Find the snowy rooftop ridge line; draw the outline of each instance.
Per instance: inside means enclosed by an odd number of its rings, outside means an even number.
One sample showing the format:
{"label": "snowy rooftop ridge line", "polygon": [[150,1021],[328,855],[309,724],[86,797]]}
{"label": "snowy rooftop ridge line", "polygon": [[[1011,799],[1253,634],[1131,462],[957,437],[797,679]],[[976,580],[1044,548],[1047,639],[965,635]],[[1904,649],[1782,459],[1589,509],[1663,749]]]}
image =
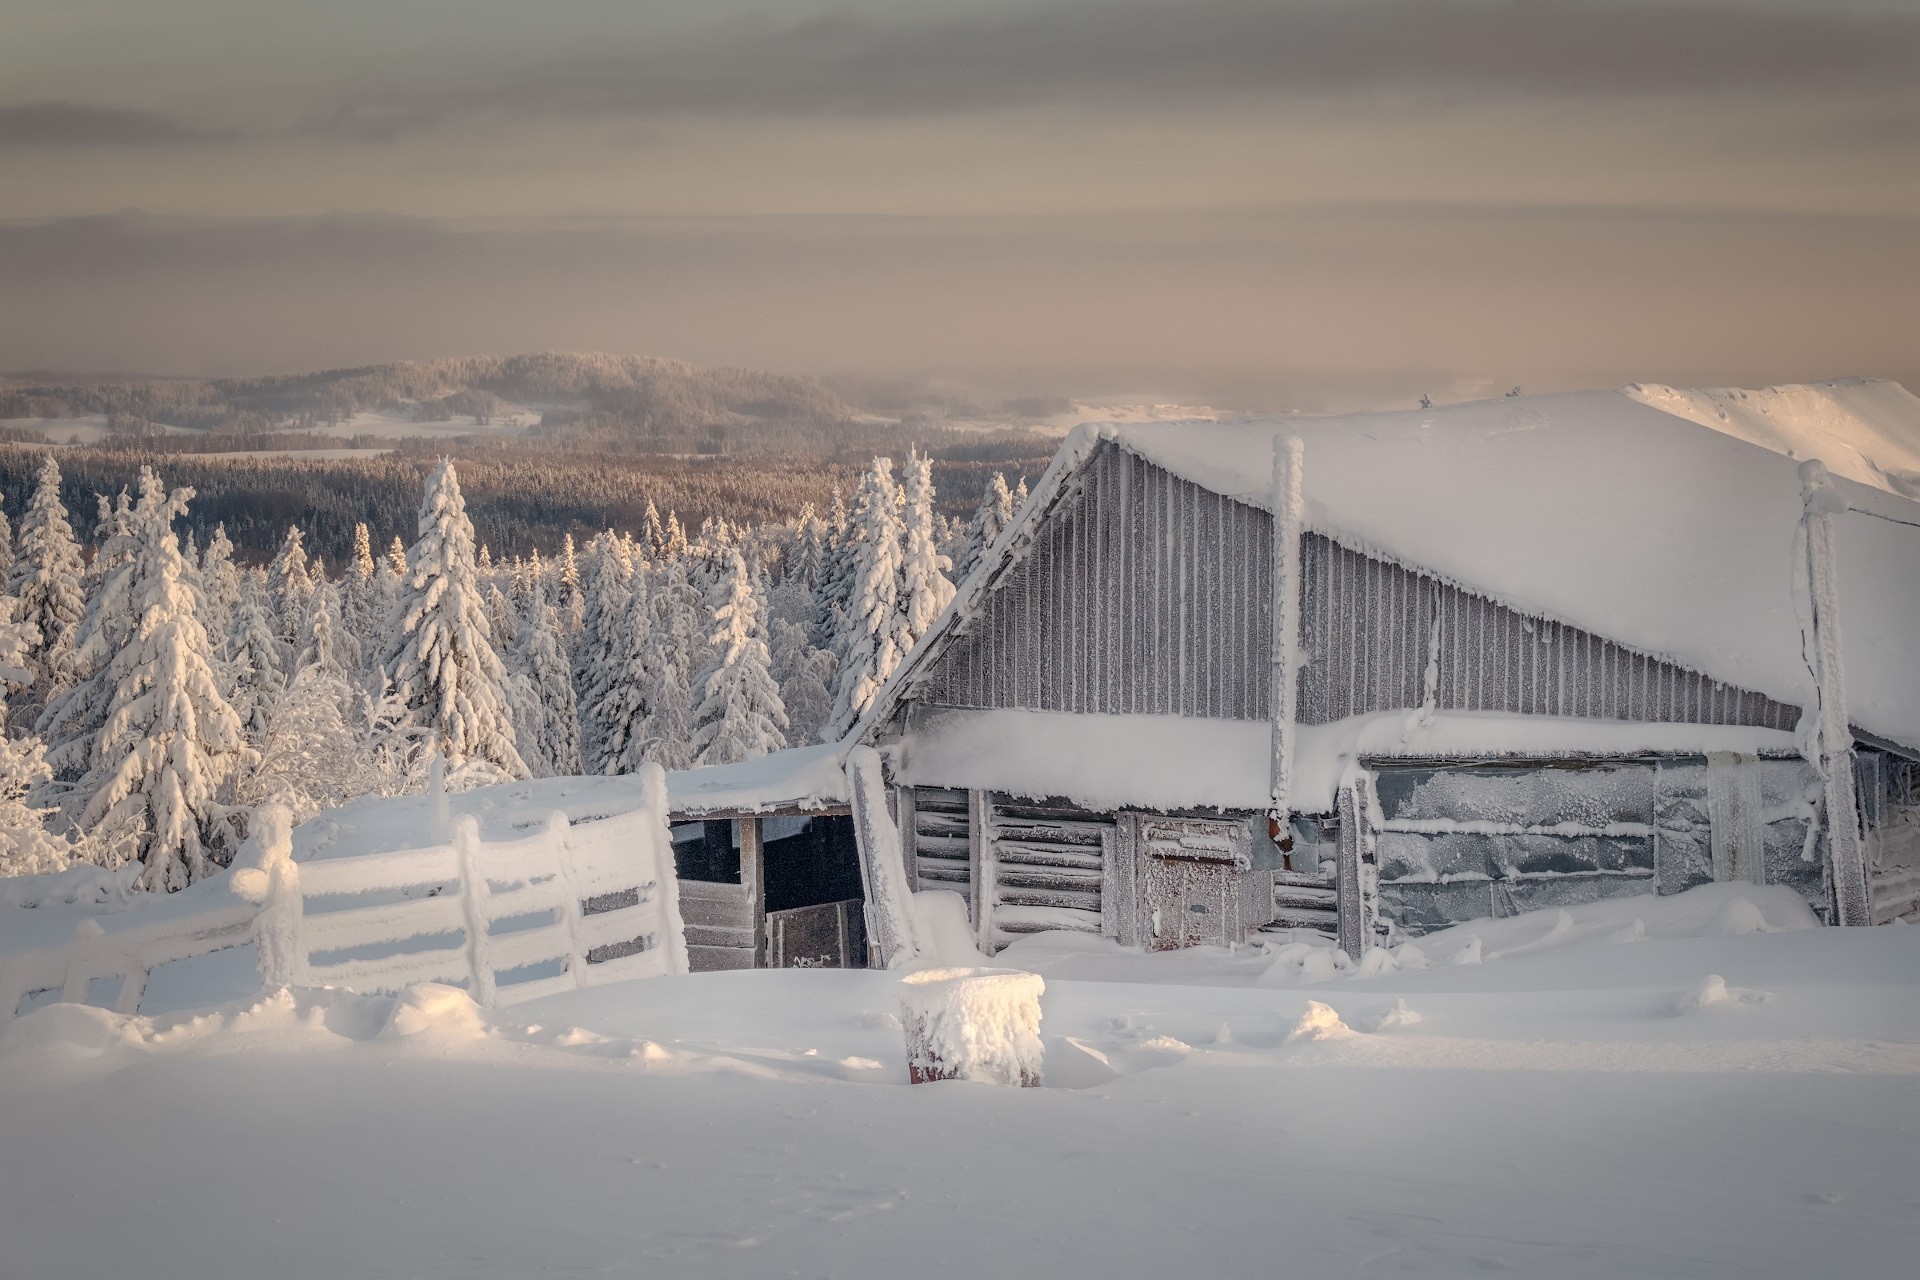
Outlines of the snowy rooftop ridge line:
{"label": "snowy rooftop ridge line", "polygon": [[[1139,424],[1084,423],[1070,434],[1023,508],[959,591],[934,632],[877,698],[866,725],[876,724],[979,607],[992,579],[1025,554],[1039,521],[1075,491],[1075,477],[1106,441],[1184,479],[1247,505],[1267,509],[1273,442],[1291,435],[1303,439],[1309,529],[1536,616],[1554,619],[1731,684],[1805,707],[1812,695],[1801,648],[1798,460],[1781,452],[1645,402],[1651,387],[1510,397],[1413,411]],[[1920,527],[1920,502],[1853,480],[1836,464],[1835,487],[1854,510],[1838,517],[1841,593],[1851,717],[1858,727],[1889,741],[1920,749],[1920,596],[1910,584],[1920,560]],[[1812,436],[1816,422],[1791,416],[1802,401],[1823,406],[1820,421],[1839,420],[1850,403],[1868,404],[1857,416],[1920,457],[1920,400],[1893,383],[1846,380],[1766,392],[1768,420],[1781,432]],[[1713,404],[1732,392],[1701,392]],[[1903,465],[1877,464],[1889,476]]]}

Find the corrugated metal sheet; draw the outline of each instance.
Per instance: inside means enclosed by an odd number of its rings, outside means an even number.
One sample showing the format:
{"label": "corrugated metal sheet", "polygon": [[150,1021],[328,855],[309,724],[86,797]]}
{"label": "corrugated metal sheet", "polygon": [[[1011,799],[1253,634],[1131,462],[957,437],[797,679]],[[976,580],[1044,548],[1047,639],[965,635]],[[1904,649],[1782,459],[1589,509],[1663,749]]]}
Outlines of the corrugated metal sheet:
{"label": "corrugated metal sheet", "polygon": [[[1038,533],[1032,553],[1003,580],[969,630],[913,690],[915,699],[954,706],[1179,715],[1256,720],[1268,718],[1271,518],[1106,444],[1088,464],[1078,493],[1062,503]],[[1437,708],[1792,728],[1799,711],[1573,628],[1529,617],[1442,581],[1309,534],[1303,549],[1303,654],[1298,719],[1321,724],[1355,714],[1422,705],[1435,620],[1441,640],[1435,692]]]}

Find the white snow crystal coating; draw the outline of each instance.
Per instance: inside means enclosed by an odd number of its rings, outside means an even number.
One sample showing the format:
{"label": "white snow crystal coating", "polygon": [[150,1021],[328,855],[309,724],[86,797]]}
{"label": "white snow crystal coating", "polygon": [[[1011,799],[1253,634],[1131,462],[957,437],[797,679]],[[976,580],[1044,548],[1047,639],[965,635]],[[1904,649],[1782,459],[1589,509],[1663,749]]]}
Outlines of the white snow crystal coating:
{"label": "white snow crystal coating", "polygon": [[1681,1014],[1699,1011],[1718,1006],[1767,1003],[1773,999],[1770,993],[1760,991],[1730,988],[1722,975],[1710,974],[1695,986],[1677,997],[1674,1004],[1674,1011]]}
{"label": "white snow crystal coating", "polygon": [[905,976],[898,987],[911,1071],[915,1080],[957,1079],[1011,1085],[1039,1085],[1044,1051],[1039,1032],[1041,1017],[1039,999],[1045,987],[1041,976],[1016,970],[976,968],[925,969]]}

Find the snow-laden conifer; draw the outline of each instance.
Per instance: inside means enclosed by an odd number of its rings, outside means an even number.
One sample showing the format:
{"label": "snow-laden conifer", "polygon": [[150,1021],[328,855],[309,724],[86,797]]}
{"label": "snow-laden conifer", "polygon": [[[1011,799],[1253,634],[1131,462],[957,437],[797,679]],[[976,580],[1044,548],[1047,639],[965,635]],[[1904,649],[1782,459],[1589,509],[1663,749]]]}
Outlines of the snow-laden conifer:
{"label": "snow-laden conifer", "polygon": [[996,472],[987,486],[967,533],[964,557],[958,568],[957,576],[963,580],[976,568],[985,552],[1011,522],[1014,514],[1014,499],[1007,486],[1004,474]]}
{"label": "snow-laden conifer", "polygon": [[525,611],[513,659],[519,749],[533,776],[564,776],[582,773],[576,700],[571,671],[555,609],[537,594]]}
{"label": "snow-laden conifer", "polygon": [[761,633],[758,605],[743,556],[736,549],[729,551],[725,570],[707,598],[712,620],[707,642],[712,652],[707,665],[697,679],[694,691],[694,727],[690,744],[695,765],[728,764],[785,748],[788,720],[779,689],[769,672],[770,658]]}
{"label": "snow-laden conifer", "polygon": [[418,520],[419,538],[407,552],[407,571],[386,630],[391,637],[381,665],[417,723],[433,733],[450,766],[477,780],[487,775],[525,777],[525,767],[516,750],[514,726],[504,691],[505,670],[493,646],[477,580],[474,537],[451,460],[443,459],[428,478]]}
{"label": "snow-laden conifer", "polygon": [[309,600],[305,631],[293,671],[283,688],[265,704],[265,727],[255,740],[257,747],[236,788],[236,799],[250,807],[271,801],[288,806],[295,821],[303,821],[323,809],[381,789],[383,780],[361,732],[363,695],[352,686],[350,641],[340,620],[338,592],[332,583],[321,580]]}
{"label": "snow-laden conifer", "polygon": [[821,741],[831,716],[833,704],[832,688],[839,666],[831,651],[813,647],[808,628],[777,616],[768,622],[769,671],[779,688],[782,702],[788,717],[787,740],[789,745],[805,745]]}
{"label": "snow-laden conifer", "polygon": [[901,603],[902,534],[898,490],[892,478],[892,460],[876,457],[858,486],[847,538],[852,570],[842,637],[835,647],[841,656],[831,728],[836,736],[847,732],[871,703],[879,688],[897,667],[911,644]]}
{"label": "snow-laden conifer", "polygon": [[902,484],[902,517],[904,528],[900,606],[905,617],[904,644],[909,650],[930,627],[953,597],[955,588],[947,573],[952,567],[951,561],[939,551],[936,542],[935,494],[931,476],[931,459],[910,452]]}
{"label": "snow-laden conifer", "polygon": [[83,801],[76,819],[110,864],[135,858],[145,864],[140,883],[149,890],[177,890],[209,873],[228,813],[216,795],[246,753],[241,724],[217,687],[207,638],[196,616],[196,595],[184,581],[186,569],[171,525],[193,494],[189,488],[168,493],[152,470],[143,468],[131,521],[134,543],[129,592],[135,627],[107,667],[112,696],[87,771],[74,790]]}
{"label": "snow-laden conifer", "polygon": [[82,586],[84,568],[80,549],[60,496],[61,472],[51,454],[41,464],[34,492],[19,525],[16,554],[6,581],[5,593],[20,600],[18,620],[33,627],[39,637],[27,658],[35,682],[20,695],[31,710],[42,706],[55,692],[76,677],[71,661],[76,631],[87,605]]}
{"label": "snow-laden conifer", "polygon": [[[126,645],[137,623],[133,597],[137,543],[130,497],[123,488],[114,500],[99,497],[98,548],[83,580],[87,593],[87,609],[71,633],[72,647],[66,663],[66,686],[50,698],[36,720],[36,731],[48,745],[47,759],[59,781],[73,781],[92,767],[97,736],[107,716],[113,686],[109,666]],[[142,482],[152,474],[143,467]],[[66,803],[78,803],[70,795]]]}
{"label": "snow-laden conifer", "polygon": [[651,576],[647,634],[642,666],[652,699],[639,741],[639,756],[671,770],[690,766],[693,725],[692,676],[705,664],[704,641],[700,625],[700,597],[691,584],[685,556],[671,557]]}
{"label": "snow-laden conifer", "polygon": [[268,585],[284,653],[289,661],[297,651],[304,629],[308,599],[312,593],[314,580],[304,546],[304,535],[297,525],[289,526],[278,551],[267,570]]}
{"label": "snow-laden conifer", "polygon": [[[609,774],[635,773],[648,759],[660,759],[649,750],[648,729],[659,687],[658,677],[648,669],[652,622],[649,598],[643,583],[629,594],[627,609],[618,633],[619,640],[609,660],[609,681],[595,713],[604,734],[598,772]],[[682,767],[678,757],[670,767]]]}
{"label": "snow-laden conifer", "polygon": [[225,531],[224,523],[216,527],[201,557],[197,579],[200,595],[199,614],[203,628],[218,651],[224,651],[226,639],[233,630],[235,611],[240,603],[242,574],[233,560],[233,546]]}
{"label": "snow-laden conifer", "polygon": [[45,745],[35,736],[17,738],[9,736],[0,740],[0,877],[47,874],[62,871],[72,864],[75,850],[69,841],[51,834],[47,819],[57,811],[51,806],[35,806],[28,796],[51,778],[51,770],[44,761]]}
{"label": "snow-laden conifer", "polygon": [[613,537],[608,533],[594,537],[582,588],[583,614],[574,647],[572,672],[580,723],[580,742],[583,765],[588,773],[604,773],[616,713],[607,704],[611,688],[626,675],[622,664],[630,637],[629,614],[633,590],[619,563]]}
{"label": "snow-laden conifer", "polygon": [[250,738],[256,745],[265,738],[273,706],[286,686],[286,660],[277,631],[276,619],[265,582],[255,573],[240,582],[240,601],[232,616],[232,630],[225,646],[223,689]]}
{"label": "snow-laden conifer", "polygon": [[384,613],[379,597],[378,572],[371,548],[370,530],[363,521],[355,525],[353,548],[340,585],[341,601],[341,621],[363,655],[379,648],[378,632]]}

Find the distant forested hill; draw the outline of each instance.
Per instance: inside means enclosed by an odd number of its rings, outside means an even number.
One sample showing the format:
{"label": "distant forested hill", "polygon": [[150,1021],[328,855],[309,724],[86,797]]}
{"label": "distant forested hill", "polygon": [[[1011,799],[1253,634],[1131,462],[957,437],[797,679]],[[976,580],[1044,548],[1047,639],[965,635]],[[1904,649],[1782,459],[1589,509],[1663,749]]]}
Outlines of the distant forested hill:
{"label": "distant forested hill", "polygon": [[[812,377],[739,368],[705,368],[655,357],[548,353],[454,358],[280,376],[222,379],[17,374],[0,378],[0,419],[59,419],[106,414],[117,436],[146,439],[147,446],[173,452],[232,447],[234,440],[322,432],[345,444],[355,429],[356,416],[370,413],[425,422],[471,419],[477,431],[507,417],[538,419],[516,435],[529,445],[555,444],[613,453],[785,456],[819,459],[896,446],[900,421],[912,421],[922,449],[979,449],[978,435],[944,428],[938,414],[915,413],[929,404],[950,410],[937,394],[902,395],[897,384],[848,384],[861,390],[872,388],[888,413],[858,402]],[[201,434],[157,441],[167,428]],[[1017,419],[1030,405],[1005,406]]]}

